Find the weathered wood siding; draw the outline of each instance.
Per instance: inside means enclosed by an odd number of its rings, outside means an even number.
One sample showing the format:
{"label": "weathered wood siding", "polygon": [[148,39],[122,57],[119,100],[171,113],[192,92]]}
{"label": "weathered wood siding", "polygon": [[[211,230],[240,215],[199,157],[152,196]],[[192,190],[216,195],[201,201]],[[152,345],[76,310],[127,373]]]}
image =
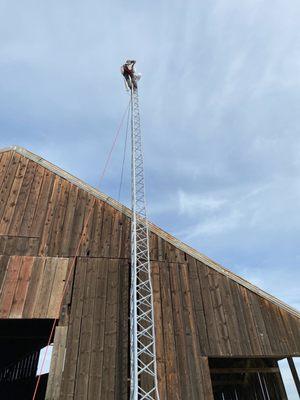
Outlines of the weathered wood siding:
{"label": "weathered wood siding", "polygon": [[[175,352],[181,360],[188,354],[196,353],[212,357],[225,356],[243,357],[260,356],[274,356],[287,355],[292,352],[298,356],[300,351],[300,338],[299,319],[290,315],[284,311],[222,275],[189,257],[187,263],[152,262],[155,297],[156,315],[160,316],[157,329],[158,333],[171,326],[173,338],[171,343],[175,343]],[[171,335],[168,330],[165,335]]]}
{"label": "weathered wood siding", "polygon": [[[74,398],[95,398],[95,392],[102,399],[126,399],[128,392],[128,342],[130,231],[130,218],[119,210],[51,171],[13,151],[0,153],[0,318],[53,318],[58,316],[59,306],[68,268],[72,265],[83,227],[91,209],[92,215],[74,267],[74,273],[59,323],[61,331],[56,339],[56,349],[51,381],[55,386],[48,388],[47,398]],[[160,391],[163,399],[212,399],[212,395],[207,358],[213,356],[257,357],[261,356],[279,357],[300,355],[300,318],[280,307],[198,260],[152,232],[150,237],[157,343],[157,353]],[[61,386],[57,385],[56,374],[62,377]]]}
{"label": "weathered wood siding", "polygon": [[2,278],[0,281],[1,285],[0,296],[0,318],[58,318],[68,269],[69,259],[65,258],[21,256],[0,256],[0,274]]}
{"label": "weathered wood siding", "polygon": [[130,253],[130,220],[112,207],[98,200],[96,202],[93,196],[58,176],[13,152],[0,154],[0,171],[5,171],[0,180],[1,187],[0,196],[0,250],[3,255],[23,255],[57,257],[69,257],[74,256],[82,230],[88,216],[91,207],[93,207],[93,214],[87,229],[88,234],[81,246],[79,252],[81,256],[118,258],[128,258]]}
{"label": "weathered wood siding", "polygon": [[128,279],[128,261],[111,259],[106,259],[79,259],[76,265],[73,295],[71,305],[70,320],[67,339],[67,354],[62,378],[61,399],[74,398],[128,399],[128,378],[128,318],[129,302]]}
{"label": "weathered wood siding", "polygon": [[49,375],[45,400],[59,399],[61,391],[62,374],[63,374],[65,358],[67,333],[68,331],[68,326],[57,326],[55,332],[54,342]]}

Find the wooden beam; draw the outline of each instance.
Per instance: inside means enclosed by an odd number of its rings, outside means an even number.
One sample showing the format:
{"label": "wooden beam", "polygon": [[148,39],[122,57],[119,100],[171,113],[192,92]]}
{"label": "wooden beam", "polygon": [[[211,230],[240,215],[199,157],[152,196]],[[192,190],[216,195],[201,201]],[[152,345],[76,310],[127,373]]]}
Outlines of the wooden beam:
{"label": "wooden beam", "polygon": [[64,367],[65,352],[66,348],[67,333],[68,327],[66,326],[57,326],[55,330],[55,335],[52,355],[48,381],[47,386],[46,395],[45,400],[58,400],[60,396],[61,384],[62,378],[62,374]]}
{"label": "wooden beam", "polygon": [[240,367],[238,368],[213,368],[210,370],[211,374],[236,374],[257,373],[277,373],[279,368],[275,367],[250,367],[248,368],[244,367]]}
{"label": "wooden beam", "polygon": [[221,381],[213,382],[213,387],[220,386],[230,386],[245,385],[245,386],[247,385],[243,382],[245,381],[239,380],[234,380],[230,381]]}
{"label": "wooden beam", "polygon": [[300,382],[299,378],[294,362],[292,358],[287,358],[289,365],[294,381],[296,387],[299,395],[300,397]]}

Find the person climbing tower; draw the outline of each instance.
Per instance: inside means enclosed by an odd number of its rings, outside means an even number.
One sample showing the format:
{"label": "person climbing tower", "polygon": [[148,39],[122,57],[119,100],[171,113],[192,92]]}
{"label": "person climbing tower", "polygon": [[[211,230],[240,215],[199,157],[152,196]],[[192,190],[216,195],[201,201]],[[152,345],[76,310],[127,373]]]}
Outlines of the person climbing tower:
{"label": "person climbing tower", "polygon": [[135,66],[136,62],[135,60],[128,60],[122,65],[121,70],[121,72],[124,77],[125,80],[127,85],[130,90],[135,89],[137,89],[137,81],[141,78],[141,74],[137,74],[135,70]]}

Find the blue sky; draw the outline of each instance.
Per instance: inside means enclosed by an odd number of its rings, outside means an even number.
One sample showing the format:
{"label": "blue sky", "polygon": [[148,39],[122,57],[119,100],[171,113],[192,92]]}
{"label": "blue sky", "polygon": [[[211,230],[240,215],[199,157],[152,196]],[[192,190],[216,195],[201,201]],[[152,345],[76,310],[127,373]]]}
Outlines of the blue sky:
{"label": "blue sky", "polygon": [[[176,0],[159,2],[140,1],[31,1],[21,2],[1,0],[0,5],[2,20],[0,28],[0,147],[16,144],[23,146],[94,185],[98,185],[100,175],[117,126],[128,100],[119,71],[120,64],[127,58],[138,59],[137,67],[143,76],[140,86],[141,115],[144,136],[147,192],[150,220],[197,249],[298,309],[300,305],[300,242],[300,185],[300,73],[300,4],[298,0],[242,0],[214,0],[205,2]],[[101,189],[115,198],[118,194],[124,138],[123,130]],[[130,186],[128,154],[122,201],[128,204]]]}

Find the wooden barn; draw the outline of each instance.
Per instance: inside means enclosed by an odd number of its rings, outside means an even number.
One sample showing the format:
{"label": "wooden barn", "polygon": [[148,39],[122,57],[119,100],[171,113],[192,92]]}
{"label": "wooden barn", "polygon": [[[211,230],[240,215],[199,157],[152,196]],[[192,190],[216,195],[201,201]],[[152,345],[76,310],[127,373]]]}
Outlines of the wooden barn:
{"label": "wooden barn", "polygon": [[[50,372],[41,377],[36,399],[57,399],[124,400],[129,398],[129,318],[130,224],[131,212],[126,207],[52,164],[22,148],[13,147],[0,152],[0,399],[32,399],[36,381],[37,362],[40,349],[46,345],[54,322],[53,349]],[[160,400],[265,400],[287,399],[277,361],[288,357],[297,385],[297,375],[291,357],[300,356],[300,313],[176,239],[156,226],[150,223],[150,236],[157,348]],[[79,239],[89,213],[93,213],[78,251]]]}

